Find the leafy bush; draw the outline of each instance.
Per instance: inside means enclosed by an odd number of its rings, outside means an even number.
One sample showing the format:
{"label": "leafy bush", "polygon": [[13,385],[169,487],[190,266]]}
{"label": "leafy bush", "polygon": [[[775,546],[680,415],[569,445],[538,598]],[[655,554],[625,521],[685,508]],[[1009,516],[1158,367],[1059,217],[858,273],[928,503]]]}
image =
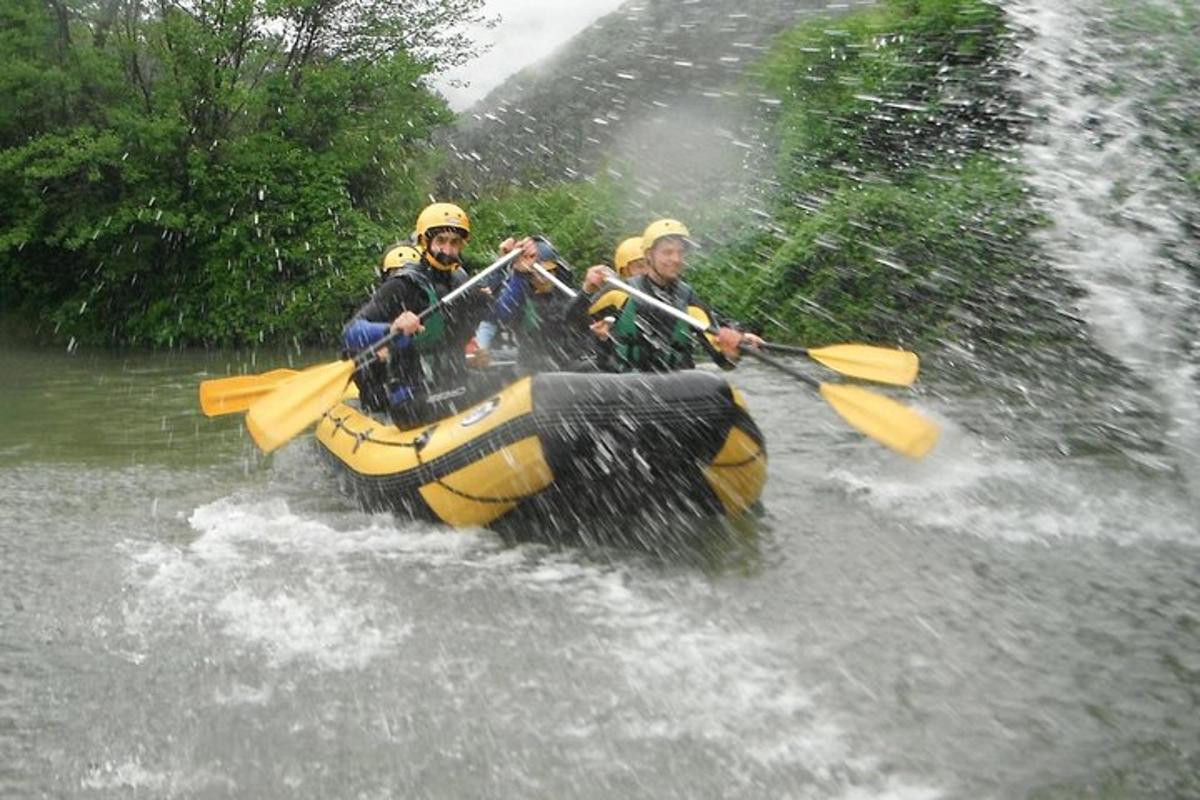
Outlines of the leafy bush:
{"label": "leafy bush", "polygon": [[611,263],[616,245],[625,237],[641,230],[645,223],[628,218],[623,200],[627,188],[609,177],[595,180],[558,184],[541,189],[505,189],[472,206],[475,248],[489,247],[509,236],[540,234],[549,238],[559,252],[580,271],[595,263]]}
{"label": "leafy bush", "polygon": [[782,36],[764,62],[761,81],[781,102],[776,124],[778,190],[774,196],[770,220],[700,256],[691,278],[723,310],[778,338],[796,337],[811,343],[853,338],[899,341],[945,335],[950,327],[982,333],[1005,309],[989,307],[985,298],[1025,275],[1037,254],[1028,234],[1042,222],[1027,200],[1009,150],[1019,134],[1003,63],[1004,23],[999,8],[976,0],[893,0],[871,9],[831,20],[814,20]]}
{"label": "leafy bush", "polygon": [[[0,113],[0,309],[39,322],[42,332],[89,341],[168,345],[327,339],[374,281],[374,262],[382,247],[407,229],[421,205],[435,155],[430,145],[432,131],[450,118],[447,106],[422,83],[442,55],[413,56],[406,44],[430,7],[446,5],[468,13],[480,0],[426,0],[397,7],[378,0],[379,14],[356,17],[357,0],[332,0],[315,16],[306,0],[284,0],[269,5],[201,0],[188,6],[146,5],[130,29],[104,17],[106,6],[87,7],[63,27],[48,19],[50,4],[17,0],[0,11],[0,82],[20,100]],[[457,46],[445,59],[456,60],[468,51]]]}

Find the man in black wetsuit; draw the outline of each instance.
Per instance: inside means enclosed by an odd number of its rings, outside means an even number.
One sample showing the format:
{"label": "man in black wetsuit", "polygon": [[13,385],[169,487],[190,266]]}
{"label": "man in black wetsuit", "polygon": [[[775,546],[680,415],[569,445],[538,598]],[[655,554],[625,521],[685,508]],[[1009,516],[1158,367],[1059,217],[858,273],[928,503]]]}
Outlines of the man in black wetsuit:
{"label": "man in black wetsuit", "polygon": [[[364,409],[389,412],[397,427],[413,428],[455,413],[478,401],[469,378],[464,348],[479,321],[487,312],[492,298],[482,289],[469,292],[420,320],[419,315],[469,278],[462,266],[462,252],[470,237],[470,219],[459,206],[448,203],[435,203],[423,209],[415,224],[420,259],[394,270],[344,329],[343,340],[349,352],[363,350],[395,330],[401,333],[384,348],[385,359],[358,371],[355,377]],[[532,260],[533,243],[521,242],[527,253],[520,258]]]}

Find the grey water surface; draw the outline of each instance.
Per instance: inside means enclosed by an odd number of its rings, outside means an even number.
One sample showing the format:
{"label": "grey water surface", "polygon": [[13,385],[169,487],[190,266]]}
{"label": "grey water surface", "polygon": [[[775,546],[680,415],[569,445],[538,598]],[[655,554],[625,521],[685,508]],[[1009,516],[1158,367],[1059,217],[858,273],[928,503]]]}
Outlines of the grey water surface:
{"label": "grey water surface", "polygon": [[848,431],[817,397],[783,376],[746,366],[735,375],[770,443],[770,477],[760,518],[710,532],[712,545],[689,555],[616,548],[518,544],[481,530],[461,531],[358,511],[338,496],[309,441],[298,440],[267,461],[257,456],[236,419],[206,420],[196,411],[195,386],[203,377],[275,365],[228,354],[91,354],[4,348],[0,447],[0,797],[1080,797],[1118,786],[1117,796],[1196,796],[1200,734],[1200,580],[1196,568],[1199,539],[1185,485],[1108,460],[1026,452],[970,433],[960,420],[989,413],[986,403],[903,396],[945,424],[944,441],[926,462],[912,465]]}

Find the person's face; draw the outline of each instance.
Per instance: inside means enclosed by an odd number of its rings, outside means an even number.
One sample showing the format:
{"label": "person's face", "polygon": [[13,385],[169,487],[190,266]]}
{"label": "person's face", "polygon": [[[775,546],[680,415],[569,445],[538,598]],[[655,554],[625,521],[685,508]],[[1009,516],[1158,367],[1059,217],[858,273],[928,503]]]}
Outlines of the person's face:
{"label": "person's face", "polygon": [[669,283],[678,279],[685,265],[686,251],[687,247],[684,241],[677,237],[667,237],[658,240],[650,251],[646,255],[647,270],[652,278],[657,278],[660,282]]}
{"label": "person's face", "polygon": [[428,249],[433,253],[440,253],[458,260],[465,245],[465,240],[458,232],[451,230],[438,232],[429,242]]}

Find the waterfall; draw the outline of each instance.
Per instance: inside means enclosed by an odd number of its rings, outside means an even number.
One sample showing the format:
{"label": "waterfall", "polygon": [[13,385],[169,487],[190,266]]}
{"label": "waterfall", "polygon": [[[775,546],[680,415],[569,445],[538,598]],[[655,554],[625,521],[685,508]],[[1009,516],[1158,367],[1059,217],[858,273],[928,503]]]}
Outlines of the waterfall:
{"label": "waterfall", "polygon": [[[1177,254],[1195,249],[1182,223],[1189,203],[1179,168],[1168,156],[1173,144],[1154,126],[1152,96],[1163,97],[1163,76],[1185,68],[1173,62],[1170,44],[1142,36],[1125,42],[1112,22],[1116,11],[1100,0],[1064,0],[1058,3],[1023,0],[1007,7],[1014,26],[1024,34],[1017,62],[1027,109],[1038,116],[1024,150],[1031,185],[1052,225],[1043,235],[1043,244],[1052,263],[1085,290],[1078,312],[1088,323],[1097,344],[1122,363],[1149,391],[1145,400],[1167,420],[1166,445],[1173,467],[1186,483],[1192,500],[1200,504],[1200,287]],[[1155,9],[1162,14],[1179,13],[1177,4]]]}

